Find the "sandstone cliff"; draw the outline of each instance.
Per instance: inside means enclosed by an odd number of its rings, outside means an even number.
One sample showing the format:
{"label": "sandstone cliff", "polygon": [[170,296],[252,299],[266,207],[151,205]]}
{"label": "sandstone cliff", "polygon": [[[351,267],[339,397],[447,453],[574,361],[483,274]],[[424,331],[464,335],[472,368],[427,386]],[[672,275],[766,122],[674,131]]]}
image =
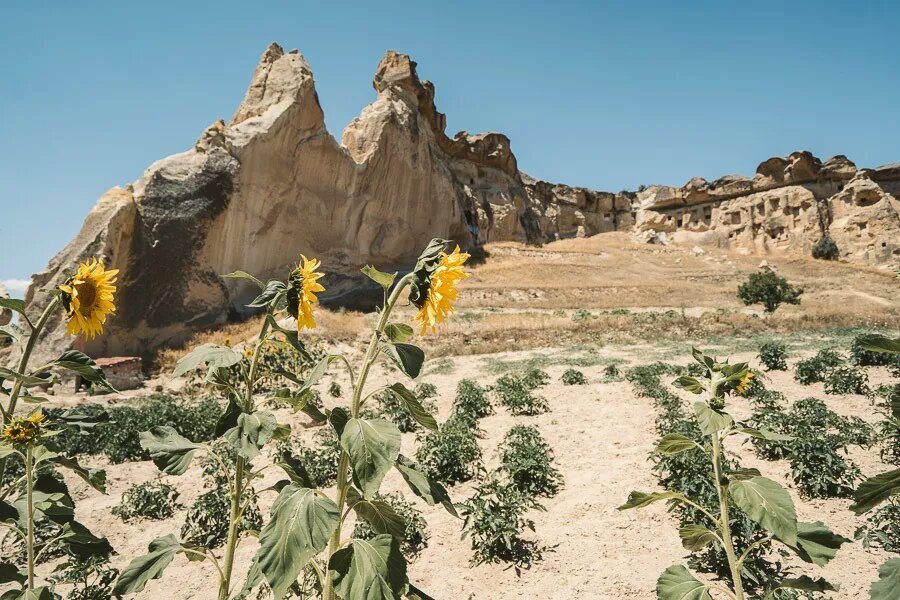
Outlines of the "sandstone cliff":
{"label": "sandstone cliff", "polygon": [[[254,291],[246,283],[221,277],[237,268],[265,277],[282,277],[302,253],[319,257],[328,273],[323,301],[351,305],[371,291],[357,269],[371,262],[384,269],[407,269],[431,237],[449,237],[468,249],[498,239],[541,243],[561,238],[635,229],[651,236],[663,232],[694,242],[806,250],[827,229],[848,258],[875,263],[898,257],[898,205],[892,194],[900,184],[900,166],[860,171],[843,156],[822,163],[805,152],[765,161],[754,178],[728,177],[710,183],[696,178],[682,188],[653,186],[638,193],[608,193],[536,180],[519,171],[508,137],[499,133],[445,135],[446,117],[436,109],[434,85],[419,78],[414,60],[390,50],[377,67],[373,82],[377,99],[345,128],[340,144],[326,129],[311,69],[303,57],[273,44],[264,51],[242,102],[229,122],[217,120],[202,133],[193,148],[155,162],[132,185],[107,191],[88,215],[80,232],[34,279],[27,297],[36,312],[46,300],[35,291],[61,283],[74,263],[96,256],[120,271],[117,315],[108,323],[106,335],[79,347],[91,355],[140,354],[187,337],[192,331],[243,316]],[[47,331],[46,353],[56,353],[72,344],[58,315]]]}

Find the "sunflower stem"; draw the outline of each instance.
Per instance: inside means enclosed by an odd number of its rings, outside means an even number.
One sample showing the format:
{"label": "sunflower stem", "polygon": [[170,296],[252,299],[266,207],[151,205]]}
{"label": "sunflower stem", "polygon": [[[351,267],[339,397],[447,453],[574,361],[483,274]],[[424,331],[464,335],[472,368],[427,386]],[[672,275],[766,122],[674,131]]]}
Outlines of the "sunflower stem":
{"label": "sunflower stem", "polygon": [[[33,326],[18,366],[18,375],[11,392],[9,402],[3,414],[3,424],[13,417],[19,395],[23,386],[23,378],[27,375],[26,370],[32,353],[38,338],[54,310],[59,306],[60,298],[57,294],[52,299],[41,315],[37,323]],[[2,482],[5,474],[7,457],[3,457],[0,461],[0,482]],[[1,497],[6,497],[4,492]]]}
{"label": "sunflower stem", "polygon": [[33,496],[33,450],[30,443],[27,448],[25,464],[26,472],[26,518],[27,522],[26,539],[27,564],[28,590],[34,590],[34,519]]}
{"label": "sunflower stem", "polygon": [[[385,304],[382,311],[377,325],[373,333],[363,361],[359,376],[354,386],[351,404],[351,418],[358,418],[362,402],[362,395],[370,369],[378,355],[379,351],[378,344],[382,336],[390,315],[402,292],[412,282],[412,272],[402,278],[395,286]],[[343,514],[349,487],[350,471],[349,454],[342,448],[337,477],[337,495],[336,502],[338,509],[338,514]],[[332,555],[340,548],[343,518],[333,533],[329,544],[327,565]],[[326,573],[323,600],[337,600],[331,578]]]}
{"label": "sunflower stem", "polygon": [[719,525],[721,532],[721,537],[732,577],[736,600],[744,600],[744,594],[741,573],[741,566],[736,556],[730,529],[729,519],[728,490],[727,484],[723,483],[721,464],[721,442],[718,431],[714,431],[711,436],[712,440],[712,458],[716,489],[718,495],[720,511]]}
{"label": "sunflower stem", "polygon": [[[219,600],[227,600],[230,594],[231,581],[233,570],[235,553],[239,534],[239,527],[243,514],[242,502],[244,491],[244,472],[247,465],[243,456],[238,454],[235,460],[235,467],[234,484],[232,488],[229,526],[224,563],[220,577]],[[267,338],[270,322],[268,318],[264,320],[255,345],[247,379],[247,385],[244,410],[249,413],[253,411],[253,398],[255,379],[259,361],[260,350]]]}

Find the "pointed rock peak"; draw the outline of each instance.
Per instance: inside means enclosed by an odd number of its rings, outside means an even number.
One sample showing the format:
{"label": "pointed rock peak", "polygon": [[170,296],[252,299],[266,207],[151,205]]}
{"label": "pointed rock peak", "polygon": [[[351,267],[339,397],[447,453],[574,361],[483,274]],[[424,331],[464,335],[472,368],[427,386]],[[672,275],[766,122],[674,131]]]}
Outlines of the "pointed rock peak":
{"label": "pointed rock peak", "polygon": [[417,63],[410,59],[409,55],[397,53],[393,50],[389,50],[379,64],[373,80],[373,87],[380,93],[392,87],[398,87],[415,92],[422,88],[422,84],[419,79],[416,70]]}
{"label": "pointed rock peak", "polygon": [[300,95],[302,89],[307,83],[312,81],[312,72],[304,58],[296,49],[286,54],[280,45],[272,43],[264,51],[255,70],[249,87],[242,102],[228,125],[236,125],[250,118],[263,114],[268,108],[285,100],[296,100]]}

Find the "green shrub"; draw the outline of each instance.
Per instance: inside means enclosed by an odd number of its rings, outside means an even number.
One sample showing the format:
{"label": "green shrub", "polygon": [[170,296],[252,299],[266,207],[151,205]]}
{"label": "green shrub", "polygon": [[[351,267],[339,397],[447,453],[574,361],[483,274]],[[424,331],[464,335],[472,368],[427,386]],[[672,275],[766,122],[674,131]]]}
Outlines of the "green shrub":
{"label": "green shrub", "polygon": [[337,478],[341,449],[340,442],[332,427],[327,426],[322,428],[313,435],[312,446],[307,446],[295,438],[289,443],[283,443],[278,446],[278,451],[288,453],[302,464],[310,478],[316,487],[327,487],[333,485]]}
{"label": "green shrub", "polygon": [[[107,410],[111,422],[98,424],[85,433],[78,433],[75,429],[66,431],[54,437],[54,442],[60,452],[70,456],[104,454],[113,463],[140,460],[149,460],[149,455],[140,447],[139,434],[158,425],[171,425],[182,435],[195,442],[206,442],[215,436],[215,428],[222,411],[219,402],[213,398],[189,400],[162,394],[157,394],[127,403],[106,408],[93,404],[81,405],[80,409],[87,415],[95,415]],[[54,419],[59,409],[48,409],[48,414]]]}
{"label": "green shrub", "polygon": [[476,430],[468,420],[451,416],[444,424],[438,432],[428,432],[420,441],[416,454],[416,459],[427,475],[440,482],[450,485],[471,480],[482,468],[482,452],[477,441]]}
{"label": "green shrub", "polygon": [[840,253],[838,246],[830,236],[826,234],[813,246],[812,251],[813,258],[823,260],[838,260]]}
{"label": "green shrub", "polygon": [[857,529],[855,536],[857,540],[861,540],[864,549],[878,548],[890,553],[900,553],[900,500],[889,500],[887,503],[871,514],[867,520],[866,524]]}
{"label": "green shrub", "polygon": [[172,486],[163,482],[155,481],[149,481],[139,484],[131,485],[122,495],[120,504],[112,508],[112,513],[127,522],[136,518],[143,518],[153,520],[161,520],[171,517],[180,506],[176,501],[180,493]]}
{"label": "green shrub", "polygon": [[340,398],[342,394],[342,390],[340,385],[338,382],[332,381],[329,386],[328,391],[329,395],[334,398]]}
{"label": "green shrub", "polygon": [[850,349],[850,359],[852,363],[858,366],[889,366],[900,365],[900,355],[883,352],[876,352],[868,350],[863,346],[864,340],[867,336],[860,335],[855,337],[852,341]]}
{"label": "green shrub", "polygon": [[865,372],[859,369],[848,367],[837,367],[828,374],[824,387],[826,394],[834,395],[841,394],[860,394],[864,395],[869,393],[868,378]]}
{"label": "green shrub", "polygon": [[524,539],[522,535],[527,528],[534,532],[534,522],[525,516],[530,509],[539,507],[531,497],[523,493],[510,484],[504,484],[495,478],[477,487],[473,496],[464,503],[462,514],[463,518],[463,537],[469,537],[474,554],[472,564],[507,562],[513,565],[517,573],[523,568],[528,568],[542,557],[542,550],[535,541]]}
{"label": "green shrub", "polygon": [[[427,524],[420,511],[409,502],[405,500],[400,493],[383,494],[377,493],[373,500],[382,501],[389,505],[404,524],[404,531],[403,538],[400,544],[401,552],[408,558],[416,558],[427,547],[429,536],[427,529]],[[366,521],[357,521],[352,536],[359,539],[371,539],[377,534]]]}
{"label": "green shrub", "polygon": [[801,495],[808,498],[849,497],[853,493],[856,482],[862,477],[859,468],[838,453],[839,446],[826,437],[811,437],[799,437],[792,441],[790,459],[792,479]]}
{"label": "green shrub", "polygon": [[485,389],[477,383],[469,379],[461,379],[458,384],[452,410],[452,414],[457,417],[475,422],[484,417],[491,415],[494,411]]}
{"label": "green shrub", "polygon": [[620,380],[622,376],[620,371],[616,364],[610,364],[605,367],[603,371],[603,377],[605,381],[616,381]]}
{"label": "green shrub", "polygon": [[532,416],[549,411],[549,405],[544,397],[532,394],[534,378],[528,379],[510,374],[501,377],[497,380],[494,390],[498,396],[500,403],[508,409],[511,414]]}
{"label": "green shrub", "polygon": [[814,357],[798,361],[795,366],[795,370],[794,379],[799,383],[806,385],[824,381],[831,370],[841,364],[844,360],[836,351],[829,349],[820,350]]}
{"label": "green shrub", "polygon": [[78,557],[71,554],[66,561],[58,565],[54,570],[49,579],[55,585],[72,585],[66,600],[108,600],[113,597],[113,585],[119,574],[119,570],[110,566],[109,555],[97,555],[85,557]]}
{"label": "green shrub", "polygon": [[[182,541],[188,544],[194,544],[208,548],[216,548],[224,544],[228,535],[230,511],[230,500],[227,488],[217,486],[200,495],[187,512],[181,534]],[[248,496],[243,499],[248,502],[239,528],[240,532],[257,531],[262,527],[262,516],[255,500]]]}
{"label": "green shrub", "polygon": [[785,344],[778,342],[767,342],[760,346],[758,358],[768,371],[774,370],[783,371],[787,370],[788,366],[786,360],[787,356],[787,352]]}
{"label": "green shrub", "polygon": [[530,496],[541,496],[549,498],[555,496],[558,492],[563,480],[561,473],[553,465],[553,451],[534,426],[517,425],[509,430],[500,446],[501,465],[511,484],[521,492]]}
{"label": "green shrub", "polygon": [[738,296],[746,305],[763,304],[766,313],[772,313],[783,303],[796,305],[800,304],[800,296],[804,293],[802,289],[795,288],[783,278],[779,276],[770,268],[765,268],[760,271],[751,274],[746,282],[740,285],[738,289]]}
{"label": "green shrub", "polygon": [[429,382],[424,382],[417,385],[414,390],[414,393],[420,401],[427,399],[435,398],[439,395],[436,386]]}
{"label": "green shrub", "polygon": [[531,368],[526,371],[522,377],[522,382],[528,389],[532,390],[545,385],[550,382],[550,376],[544,371],[538,368]]}
{"label": "green shrub", "polygon": [[567,369],[563,374],[561,378],[562,383],[566,385],[583,385],[587,383],[586,379],[583,373],[575,369]]}

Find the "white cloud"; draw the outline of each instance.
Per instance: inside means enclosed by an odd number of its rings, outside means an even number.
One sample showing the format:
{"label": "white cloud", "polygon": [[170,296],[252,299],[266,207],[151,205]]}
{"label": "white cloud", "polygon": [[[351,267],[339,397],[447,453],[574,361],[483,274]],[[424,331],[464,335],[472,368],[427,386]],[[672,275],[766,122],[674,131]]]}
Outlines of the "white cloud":
{"label": "white cloud", "polygon": [[0,284],[5,287],[11,296],[20,298],[24,296],[27,289],[31,282],[30,280],[13,278],[13,279],[0,280]]}

